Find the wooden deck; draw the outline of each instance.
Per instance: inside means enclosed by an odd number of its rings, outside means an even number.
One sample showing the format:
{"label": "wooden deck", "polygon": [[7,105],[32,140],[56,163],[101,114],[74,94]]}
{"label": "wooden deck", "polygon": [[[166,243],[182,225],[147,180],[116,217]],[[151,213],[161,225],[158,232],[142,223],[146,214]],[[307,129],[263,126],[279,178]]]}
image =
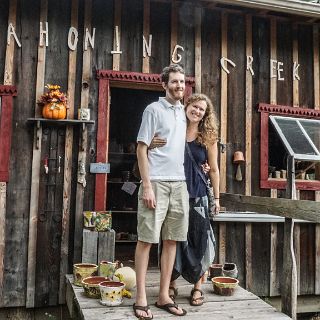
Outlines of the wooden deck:
{"label": "wooden deck", "polygon": [[[267,320],[287,320],[291,318],[277,311],[271,306],[253,294],[239,287],[235,291],[234,295],[229,297],[214,294],[211,283],[208,281],[203,287],[205,295],[205,304],[200,307],[196,307],[190,306],[188,300],[192,286],[183,279],[179,279],[178,284],[179,294],[176,302],[189,313],[182,319],[198,319],[205,320],[209,319],[220,320],[238,319]],[[133,315],[132,305],[134,302],[134,293],[132,299],[124,299],[122,306],[112,307],[106,307],[101,305],[98,299],[91,299],[86,297],[83,293],[83,289],[72,285],[72,275],[67,275],[67,303],[70,314],[74,319],[91,320],[113,320],[138,319]],[[175,316],[155,307],[154,304],[158,295],[159,285],[159,269],[148,270],[147,281],[147,289],[148,301],[155,319],[167,319]]]}

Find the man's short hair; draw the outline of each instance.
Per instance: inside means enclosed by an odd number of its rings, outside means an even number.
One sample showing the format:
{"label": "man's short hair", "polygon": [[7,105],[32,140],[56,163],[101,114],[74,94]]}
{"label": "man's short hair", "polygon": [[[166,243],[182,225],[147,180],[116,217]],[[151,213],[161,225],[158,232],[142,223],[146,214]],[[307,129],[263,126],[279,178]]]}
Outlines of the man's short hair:
{"label": "man's short hair", "polygon": [[183,74],[185,74],[185,72],[183,68],[180,65],[176,64],[170,64],[170,65],[164,68],[161,74],[161,81],[167,84],[169,80],[169,74],[173,72],[179,72]]}

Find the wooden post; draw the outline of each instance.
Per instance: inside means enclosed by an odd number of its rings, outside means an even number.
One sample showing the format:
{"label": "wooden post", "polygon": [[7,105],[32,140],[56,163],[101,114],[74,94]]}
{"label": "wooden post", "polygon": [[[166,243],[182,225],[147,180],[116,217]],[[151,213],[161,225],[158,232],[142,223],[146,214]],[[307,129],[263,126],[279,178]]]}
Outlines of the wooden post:
{"label": "wooden post", "polygon": [[[171,58],[175,47],[177,43],[177,33],[178,28],[177,24],[178,20],[178,7],[177,0],[172,0],[171,9],[171,30],[170,49],[170,56]],[[171,60],[170,61],[171,63]]]}
{"label": "wooden post", "polygon": [[224,264],[226,257],[226,223],[224,222],[220,222],[219,225],[219,262],[220,264]]}
{"label": "wooden post", "polygon": [[[284,229],[283,261],[283,272],[282,277],[283,279],[281,293],[282,311],[289,316],[294,320],[296,320],[297,306],[297,270],[293,239],[294,237],[294,220],[291,218],[285,218]],[[287,198],[294,200],[296,196],[295,187],[295,168],[294,157],[288,157],[287,166],[288,181],[287,184]]]}
{"label": "wooden post", "polygon": [[[118,1],[114,1],[114,26],[117,27],[118,34],[115,31],[113,43],[115,45],[113,46],[114,50],[118,50],[116,49],[117,45],[117,41],[118,41],[119,45],[121,42],[121,14],[122,0],[116,0]],[[113,55],[113,70],[120,70],[120,59],[121,55],[120,53],[116,53],[114,54]],[[118,37],[118,39],[117,39],[117,35],[118,35]]]}
{"label": "wooden post", "polygon": [[[320,110],[320,83],[319,79],[320,75],[319,62],[319,26],[314,24],[313,29],[313,53],[314,51],[313,57],[314,61],[313,65],[314,69],[314,107],[316,110]],[[318,295],[320,294],[320,224],[316,224],[315,227],[315,294]],[[320,164],[316,164],[316,177],[319,178],[320,176]],[[315,201],[320,202],[320,191],[315,191]]]}
{"label": "wooden post", "polygon": [[[226,72],[221,68],[221,98],[220,121],[220,135],[222,143],[227,143],[227,105],[228,101],[227,100],[228,76]],[[221,57],[227,57],[227,32],[228,16],[226,13],[222,13],[221,20]],[[227,152],[223,152],[225,153],[220,153],[220,192],[226,192],[226,158]]]}
{"label": "wooden post", "polygon": [[195,92],[197,93],[201,93],[201,33],[202,13],[202,8],[200,7],[195,7]]}
{"label": "wooden post", "polygon": [[6,183],[4,182],[0,182],[0,306],[3,306],[3,289],[4,269],[4,263],[5,243],[5,223],[6,203]]}
{"label": "wooden post", "polygon": [[[143,33],[144,37],[148,42],[150,30],[150,0],[144,0],[144,4],[143,9],[144,9],[143,16]],[[142,72],[145,73],[149,73],[150,71],[150,60],[148,55],[145,56],[147,57],[143,57]]]}
{"label": "wooden post", "polygon": [[[5,226],[6,202],[6,192],[7,186],[5,182],[0,182],[0,306],[4,305],[3,304],[3,285],[4,265],[5,243],[5,235],[6,231]],[[5,62],[4,75],[4,85],[11,85],[13,82],[13,65],[14,55],[15,41],[11,41],[9,46],[7,43],[6,50]],[[15,26],[16,22],[17,0],[10,1],[8,24],[11,23]],[[0,104],[1,107],[1,101]]]}
{"label": "wooden post", "polygon": [[[36,251],[37,235],[38,210],[40,174],[41,154],[41,150],[42,128],[34,128],[33,156],[32,161],[32,171],[30,199],[29,233],[28,248],[28,259],[27,282],[27,286],[26,307],[30,308],[34,307],[35,291]],[[38,51],[37,76],[36,81],[36,99],[38,100],[43,93],[44,89],[45,67],[46,47],[45,45],[41,46],[39,44]],[[41,0],[40,17],[40,21],[47,21],[47,17],[48,5],[47,0]],[[35,105],[35,117],[40,116],[40,110]]]}
{"label": "wooden post", "polygon": [[[245,139],[245,195],[251,196],[251,149],[252,127],[252,75],[250,70],[246,70],[246,90],[245,94],[246,102],[246,114],[245,119],[246,123],[245,128],[246,128]],[[246,289],[251,290],[252,288],[252,223],[246,223],[245,228],[246,250],[245,249],[246,275]],[[246,15],[246,56],[252,56],[252,15]]]}
{"label": "wooden post", "polygon": [[[69,241],[70,210],[71,201],[70,197],[71,193],[72,167],[73,126],[66,126],[65,150],[64,169],[63,194],[62,223],[61,249],[60,272],[59,297],[59,304],[64,304],[66,293],[65,276],[68,271]],[[76,66],[77,49],[69,51],[68,86],[68,110],[67,119],[74,119],[74,102],[75,92]],[[78,0],[72,0],[71,9],[71,27],[78,28]]]}
{"label": "wooden post", "polygon": [[[277,59],[277,23],[276,18],[272,17],[270,23],[271,23],[270,36],[271,43],[270,44],[270,59],[275,60]],[[270,104],[276,104],[277,102],[277,78],[271,78],[270,81]]]}
{"label": "wooden post", "polygon": [[[74,243],[74,264],[81,261],[82,233],[83,217],[82,218],[83,208],[83,203],[84,191],[86,184],[85,179],[85,175],[81,174],[81,167],[86,167],[87,134],[87,129],[85,126],[82,128],[83,132],[83,139],[80,143],[79,147],[78,162],[78,180],[76,194],[75,222]],[[87,50],[83,51],[82,85],[80,107],[87,108],[89,103],[89,90],[90,86],[91,64],[91,54],[92,50],[91,45]],[[86,0],[85,3],[84,31],[86,28],[91,29],[91,22],[92,0]],[[80,180],[80,175],[82,177]]]}
{"label": "wooden post", "polygon": [[[298,28],[297,24],[294,24],[293,27],[293,62],[299,63],[298,46],[298,38],[297,40],[298,34]],[[299,82],[298,80],[293,78],[292,80],[293,82],[293,106],[295,107],[299,107]]]}

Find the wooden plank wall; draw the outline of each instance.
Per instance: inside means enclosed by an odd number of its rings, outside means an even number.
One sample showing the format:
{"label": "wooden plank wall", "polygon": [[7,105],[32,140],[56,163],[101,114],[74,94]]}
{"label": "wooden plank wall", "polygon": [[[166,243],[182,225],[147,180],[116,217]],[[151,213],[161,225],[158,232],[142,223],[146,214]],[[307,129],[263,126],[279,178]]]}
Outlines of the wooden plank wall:
{"label": "wooden plank wall", "polygon": [[[13,40],[14,49],[11,74],[16,76],[13,82],[18,88],[18,96],[15,101],[13,144],[11,166],[19,169],[12,170],[6,192],[7,198],[5,213],[7,230],[5,235],[4,266],[6,272],[1,280],[4,288],[3,301],[4,306],[34,306],[45,306],[64,302],[63,273],[71,271],[72,262],[81,260],[82,211],[94,209],[95,175],[89,173],[89,163],[96,161],[96,144],[99,88],[95,76],[96,69],[109,69],[141,72],[160,73],[163,67],[169,64],[174,46],[179,43],[185,50],[180,52],[187,75],[196,76],[196,90],[207,94],[212,100],[220,121],[222,142],[227,144],[227,152],[220,155],[221,191],[274,197],[283,196],[282,190],[262,190],[259,185],[260,159],[259,151],[260,135],[260,116],[255,109],[258,102],[278,103],[319,109],[319,27],[264,15],[247,15],[242,11],[222,10],[214,6],[204,9],[189,2],[180,1],[130,0],[87,1],[81,0],[50,2],[43,0],[32,0],[32,6],[18,0],[16,30],[23,49],[18,48]],[[261,295],[278,295],[282,257],[283,229],[281,224],[262,225],[258,224],[220,223],[216,229],[218,246],[217,261],[237,262],[242,285]],[[33,128],[26,126],[25,119],[40,114],[35,103],[47,83],[59,83],[64,91],[68,90],[70,105],[68,118],[76,117],[79,106],[89,106],[95,125],[86,129],[84,142],[79,146],[80,134],[78,129],[44,127],[39,149],[33,141]],[[300,294],[320,293],[320,226],[299,225],[295,237],[300,264]],[[62,156],[61,175],[54,172],[55,164],[52,159],[52,175],[45,175],[41,162],[46,154]],[[270,58],[283,62],[285,81],[270,80]],[[236,181],[233,154],[237,149],[244,153],[246,162],[242,167],[243,181]],[[38,47],[39,21],[49,21],[49,47]],[[5,31],[9,20],[9,7],[16,2],[7,0],[0,3],[0,27]],[[83,52],[84,28],[96,28],[95,47]],[[77,51],[70,51],[67,46],[67,32],[71,25],[79,31]],[[0,77],[5,78],[7,48],[6,39],[0,38]],[[77,182],[78,160],[86,162],[86,188]],[[152,33],[152,56],[143,58],[143,33],[147,41]],[[235,62],[235,69],[229,65],[230,75],[221,70],[220,57],[225,57]],[[292,65],[295,60],[300,63],[300,82],[292,79]],[[319,200],[319,192],[300,192],[301,199]],[[115,48],[115,27],[117,25],[121,54],[110,54]],[[246,68],[246,55],[253,55],[254,77]],[[58,210],[50,216],[43,213],[50,205]],[[48,187],[49,183],[56,184],[55,191]]]}

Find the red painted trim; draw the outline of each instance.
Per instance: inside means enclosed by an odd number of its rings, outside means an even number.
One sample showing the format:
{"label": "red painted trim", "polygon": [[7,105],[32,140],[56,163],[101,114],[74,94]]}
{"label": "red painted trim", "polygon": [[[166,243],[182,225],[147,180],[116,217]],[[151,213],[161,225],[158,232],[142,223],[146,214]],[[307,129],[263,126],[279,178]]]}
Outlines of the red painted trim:
{"label": "red painted trim", "polygon": [[[126,82],[137,83],[161,86],[161,78],[159,74],[150,74],[142,73],[107,70],[97,70],[97,77],[99,80],[99,90],[97,136],[97,154],[96,161],[104,163],[108,162],[109,127],[110,101],[110,87],[115,82],[120,82],[124,83]],[[106,209],[107,191],[107,174],[96,174],[95,189],[95,211],[102,211]],[[192,87],[194,87],[194,77],[186,77],[186,97],[192,93]]]}
{"label": "red painted trim", "polygon": [[289,106],[273,105],[262,103],[261,102],[258,106],[258,111],[261,112],[283,115],[287,116],[300,117],[307,117],[305,118],[311,117],[315,119],[319,119],[320,117],[320,111],[318,110],[303,108],[291,107]]}
{"label": "red painted trim", "polygon": [[[260,103],[258,106],[258,111],[261,112],[260,140],[260,187],[264,189],[286,189],[287,182],[274,179],[268,177],[269,155],[269,148],[268,150],[269,142],[269,115],[272,114],[295,117],[302,117],[307,118],[320,119],[320,111],[312,109],[299,108],[287,106],[264,104],[266,103]],[[296,188],[300,190],[320,190],[320,181],[308,180],[303,181],[296,181]]]}
{"label": "red painted trim", "polygon": [[[97,70],[97,78],[99,79],[103,79],[112,81],[133,82],[137,83],[156,84],[161,85],[161,75],[159,74],[152,74],[133,72],[120,71],[108,70]],[[194,77],[186,77],[186,84],[190,86],[194,86],[194,81],[195,83]]]}
{"label": "red painted trim", "polygon": [[269,152],[268,148],[269,144],[268,125],[268,113],[261,113],[261,117],[260,136],[260,174],[261,180],[267,180],[268,178],[268,174],[269,156]]}
{"label": "red painted trim", "polygon": [[[273,180],[272,178],[269,179],[260,181],[260,187],[266,189],[286,189],[287,184],[286,181]],[[304,181],[296,181],[296,188],[299,190],[308,190],[319,191],[320,189],[320,181],[308,180]]]}
{"label": "red painted trim", "polygon": [[2,95],[1,98],[2,99],[1,104],[0,127],[0,172],[2,173],[2,177],[0,181],[4,182],[8,182],[9,176],[8,171],[9,173],[9,163],[11,144],[12,117],[12,96],[8,95]]}
{"label": "red painted trim", "polygon": [[[108,159],[108,153],[109,131],[109,120],[110,106],[109,99],[110,85],[109,80],[99,79],[99,89],[98,112],[97,137],[97,154],[96,161],[99,162],[106,163]],[[96,174],[95,189],[95,211],[104,211],[106,208],[107,181],[107,174]]]}
{"label": "red painted trim", "polygon": [[17,90],[15,86],[7,85],[0,85],[0,95],[3,96],[3,95],[16,96],[17,94]]}

